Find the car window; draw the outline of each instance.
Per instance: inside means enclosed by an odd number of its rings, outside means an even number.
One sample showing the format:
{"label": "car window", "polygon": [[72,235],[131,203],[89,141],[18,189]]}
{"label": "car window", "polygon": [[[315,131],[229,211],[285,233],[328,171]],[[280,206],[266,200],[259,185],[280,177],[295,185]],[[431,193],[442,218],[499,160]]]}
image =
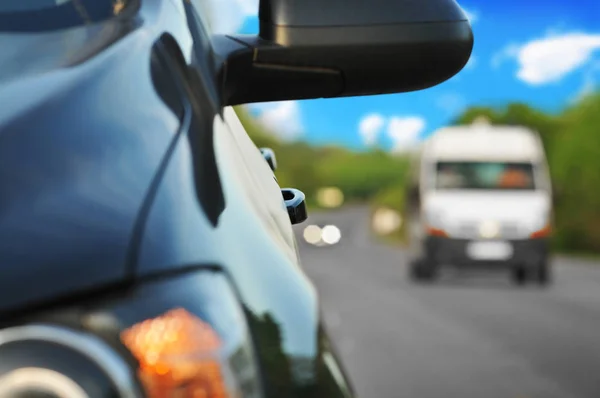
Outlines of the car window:
{"label": "car window", "polygon": [[33,32],[64,29],[72,27],[101,22],[114,17],[122,12],[131,5],[139,3],[135,0],[20,0],[16,1],[0,1],[0,31],[10,31]]}

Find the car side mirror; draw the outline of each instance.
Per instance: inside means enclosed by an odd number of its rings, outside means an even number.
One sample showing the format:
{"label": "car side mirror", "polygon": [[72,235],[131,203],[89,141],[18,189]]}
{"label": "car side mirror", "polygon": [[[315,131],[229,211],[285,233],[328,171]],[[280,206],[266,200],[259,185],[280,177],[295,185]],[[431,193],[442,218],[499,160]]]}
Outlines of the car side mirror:
{"label": "car side mirror", "polygon": [[286,208],[290,219],[290,221],[293,225],[301,223],[305,221],[308,217],[304,193],[299,190],[291,188],[285,188],[281,190]]}
{"label": "car side mirror", "polygon": [[222,106],[256,102],[371,95],[415,91],[436,85],[452,77],[462,69],[469,59],[473,45],[473,34],[467,17],[455,0],[261,0],[259,8],[260,31],[258,35],[214,36],[212,40],[217,62],[217,68],[222,90]]}
{"label": "car side mirror", "polygon": [[276,171],[277,167],[277,163],[276,158],[274,151],[270,148],[269,148],[263,147],[265,148],[260,148],[260,151],[263,156],[265,160],[269,165],[272,171]]}

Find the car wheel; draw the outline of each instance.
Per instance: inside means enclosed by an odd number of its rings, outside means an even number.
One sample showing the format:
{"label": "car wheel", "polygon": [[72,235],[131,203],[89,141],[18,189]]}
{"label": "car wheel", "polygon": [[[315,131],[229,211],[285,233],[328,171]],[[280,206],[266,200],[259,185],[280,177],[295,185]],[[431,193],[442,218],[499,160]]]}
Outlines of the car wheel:
{"label": "car wheel", "polygon": [[524,285],[527,281],[527,275],[525,267],[521,266],[517,266],[512,269],[512,279],[513,283],[520,286]]}

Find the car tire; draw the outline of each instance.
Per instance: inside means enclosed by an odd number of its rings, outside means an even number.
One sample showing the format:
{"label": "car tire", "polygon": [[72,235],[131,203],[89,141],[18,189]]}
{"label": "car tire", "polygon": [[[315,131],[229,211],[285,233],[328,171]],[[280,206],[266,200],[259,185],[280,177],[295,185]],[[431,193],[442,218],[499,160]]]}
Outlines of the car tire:
{"label": "car tire", "polygon": [[521,266],[517,266],[512,269],[512,281],[515,285],[522,286],[526,284],[528,278],[527,277],[527,271],[525,267]]}

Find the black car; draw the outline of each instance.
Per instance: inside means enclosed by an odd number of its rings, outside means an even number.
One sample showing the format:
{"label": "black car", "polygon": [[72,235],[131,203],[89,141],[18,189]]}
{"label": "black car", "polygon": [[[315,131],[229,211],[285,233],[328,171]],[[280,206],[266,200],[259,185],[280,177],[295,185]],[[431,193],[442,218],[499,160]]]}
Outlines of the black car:
{"label": "black car", "polygon": [[317,294],[302,270],[291,225],[306,219],[302,192],[280,188],[268,163],[247,135],[231,106],[253,102],[380,94],[419,90],[438,84],[460,71],[470,56],[473,40],[469,23],[455,0],[301,0],[261,0],[258,36],[211,35],[204,23],[203,0],[17,0],[0,4],[0,258],[0,396],[55,397],[350,397],[355,396],[320,319]]}

